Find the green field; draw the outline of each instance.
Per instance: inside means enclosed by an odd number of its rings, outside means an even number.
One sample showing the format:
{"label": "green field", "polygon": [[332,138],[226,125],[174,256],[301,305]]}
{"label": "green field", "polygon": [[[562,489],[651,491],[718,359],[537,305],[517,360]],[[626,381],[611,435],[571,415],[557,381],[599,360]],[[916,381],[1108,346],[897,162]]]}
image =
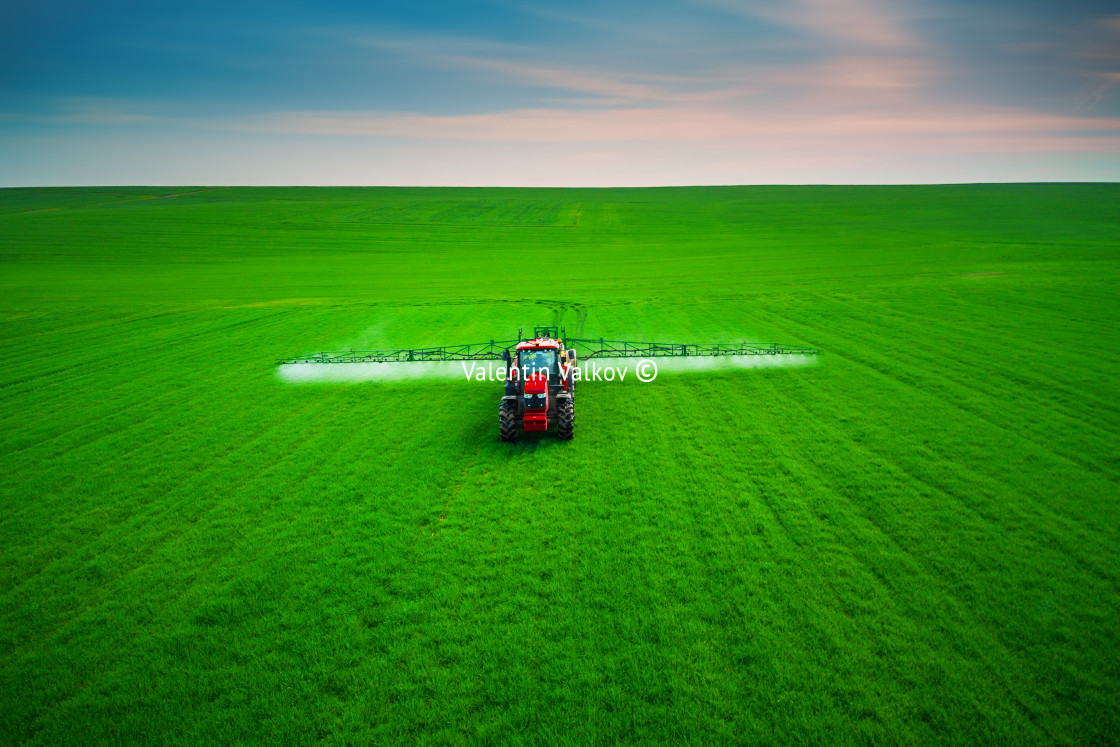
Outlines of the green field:
{"label": "green field", "polygon": [[[613,743],[1100,744],[1116,741],[1120,724],[1120,184],[915,187],[768,187],[616,190],[128,188],[0,190],[0,743],[73,744],[88,742]],[[777,341],[823,349],[813,367],[663,375],[651,384],[581,384],[574,441],[497,442],[498,385],[450,381],[289,385],[278,378],[276,359],[325,349],[406,347],[512,338],[518,328],[557,321],[588,337],[686,342]]]}

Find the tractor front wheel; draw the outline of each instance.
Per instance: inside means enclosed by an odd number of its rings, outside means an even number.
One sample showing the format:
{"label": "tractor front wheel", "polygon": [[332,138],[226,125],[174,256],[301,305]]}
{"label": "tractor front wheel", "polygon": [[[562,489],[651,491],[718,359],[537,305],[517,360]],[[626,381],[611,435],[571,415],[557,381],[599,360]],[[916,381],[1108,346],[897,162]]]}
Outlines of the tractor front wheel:
{"label": "tractor front wheel", "polygon": [[516,407],[510,401],[502,401],[499,413],[499,426],[500,440],[503,442],[513,443],[519,441],[519,433],[516,421]]}
{"label": "tractor front wheel", "polygon": [[559,402],[557,416],[557,435],[562,440],[572,440],[574,433],[574,402],[570,399],[564,399]]}

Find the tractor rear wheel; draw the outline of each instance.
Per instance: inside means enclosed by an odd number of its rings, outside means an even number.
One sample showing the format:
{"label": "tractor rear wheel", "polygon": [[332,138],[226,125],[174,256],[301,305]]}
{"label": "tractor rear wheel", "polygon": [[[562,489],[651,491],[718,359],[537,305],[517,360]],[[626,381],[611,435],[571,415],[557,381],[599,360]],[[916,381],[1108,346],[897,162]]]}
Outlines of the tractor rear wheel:
{"label": "tractor rear wheel", "polygon": [[572,440],[574,433],[574,402],[570,399],[564,399],[559,402],[557,416],[557,435],[562,440]]}
{"label": "tractor rear wheel", "polygon": [[516,421],[516,408],[510,401],[503,401],[500,406],[499,417],[499,425],[500,441],[513,443],[519,441],[519,433]]}

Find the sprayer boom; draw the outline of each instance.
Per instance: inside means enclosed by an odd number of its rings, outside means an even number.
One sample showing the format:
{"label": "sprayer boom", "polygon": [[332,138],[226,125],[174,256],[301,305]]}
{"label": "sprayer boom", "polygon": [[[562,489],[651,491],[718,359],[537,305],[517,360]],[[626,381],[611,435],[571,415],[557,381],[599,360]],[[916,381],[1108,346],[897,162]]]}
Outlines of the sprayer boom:
{"label": "sprayer boom", "polygon": [[751,356],[815,355],[821,352],[815,348],[773,343],[728,343],[706,344],[611,341],[603,339],[569,338],[556,326],[535,327],[532,338],[528,338],[519,330],[517,339],[460,345],[403,349],[330,351],[279,361],[280,364],[391,363],[449,361],[503,361],[496,379],[504,383],[504,392],[499,405],[499,439],[505,442],[517,442],[521,433],[553,431],[562,440],[573,439],[575,416],[575,390],[581,369],[576,364],[579,359]]}
{"label": "sprayer boom", "polygon": [[[750,342],[705,344],[616,341],[602,339],[562,338],[558,342],[576,351],[577,357],[582,359],[601,358],[629,358],[784,355],[817,355],[820,351],[815,348],[774,343],[754,343]],[[390,350],[371,350],[327,351],[297,358],[281,360],[279,364],[406,362],[444,361],[502,360],[505,353],[523,340],[491,341],[485,343]]]}

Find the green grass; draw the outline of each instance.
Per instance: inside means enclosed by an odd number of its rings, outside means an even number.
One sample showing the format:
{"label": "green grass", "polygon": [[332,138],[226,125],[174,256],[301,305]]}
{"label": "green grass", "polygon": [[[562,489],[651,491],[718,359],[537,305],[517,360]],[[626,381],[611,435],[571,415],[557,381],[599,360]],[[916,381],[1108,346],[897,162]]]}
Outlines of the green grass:
{"label": "green grass", "polygon": [[[935,187],[786,187],[621,190],[117,188],[0,191],[0,743],[104,742],[601,743],[648,741],[707,743],[1101,744],[1120,735],[1120,185],[1007,185]],[[292,386],[278,381],[275,360],[322,349],[429,345],[510,338],[518,327],[557,321],[575,330],[587,336],[691,342],[774,340],[823,348],[820,363],[807,368],[664,375],[652,384],[582,384],[573,443],[531,438],[513,447],[496,441],[498,386],[458,381]]]}

